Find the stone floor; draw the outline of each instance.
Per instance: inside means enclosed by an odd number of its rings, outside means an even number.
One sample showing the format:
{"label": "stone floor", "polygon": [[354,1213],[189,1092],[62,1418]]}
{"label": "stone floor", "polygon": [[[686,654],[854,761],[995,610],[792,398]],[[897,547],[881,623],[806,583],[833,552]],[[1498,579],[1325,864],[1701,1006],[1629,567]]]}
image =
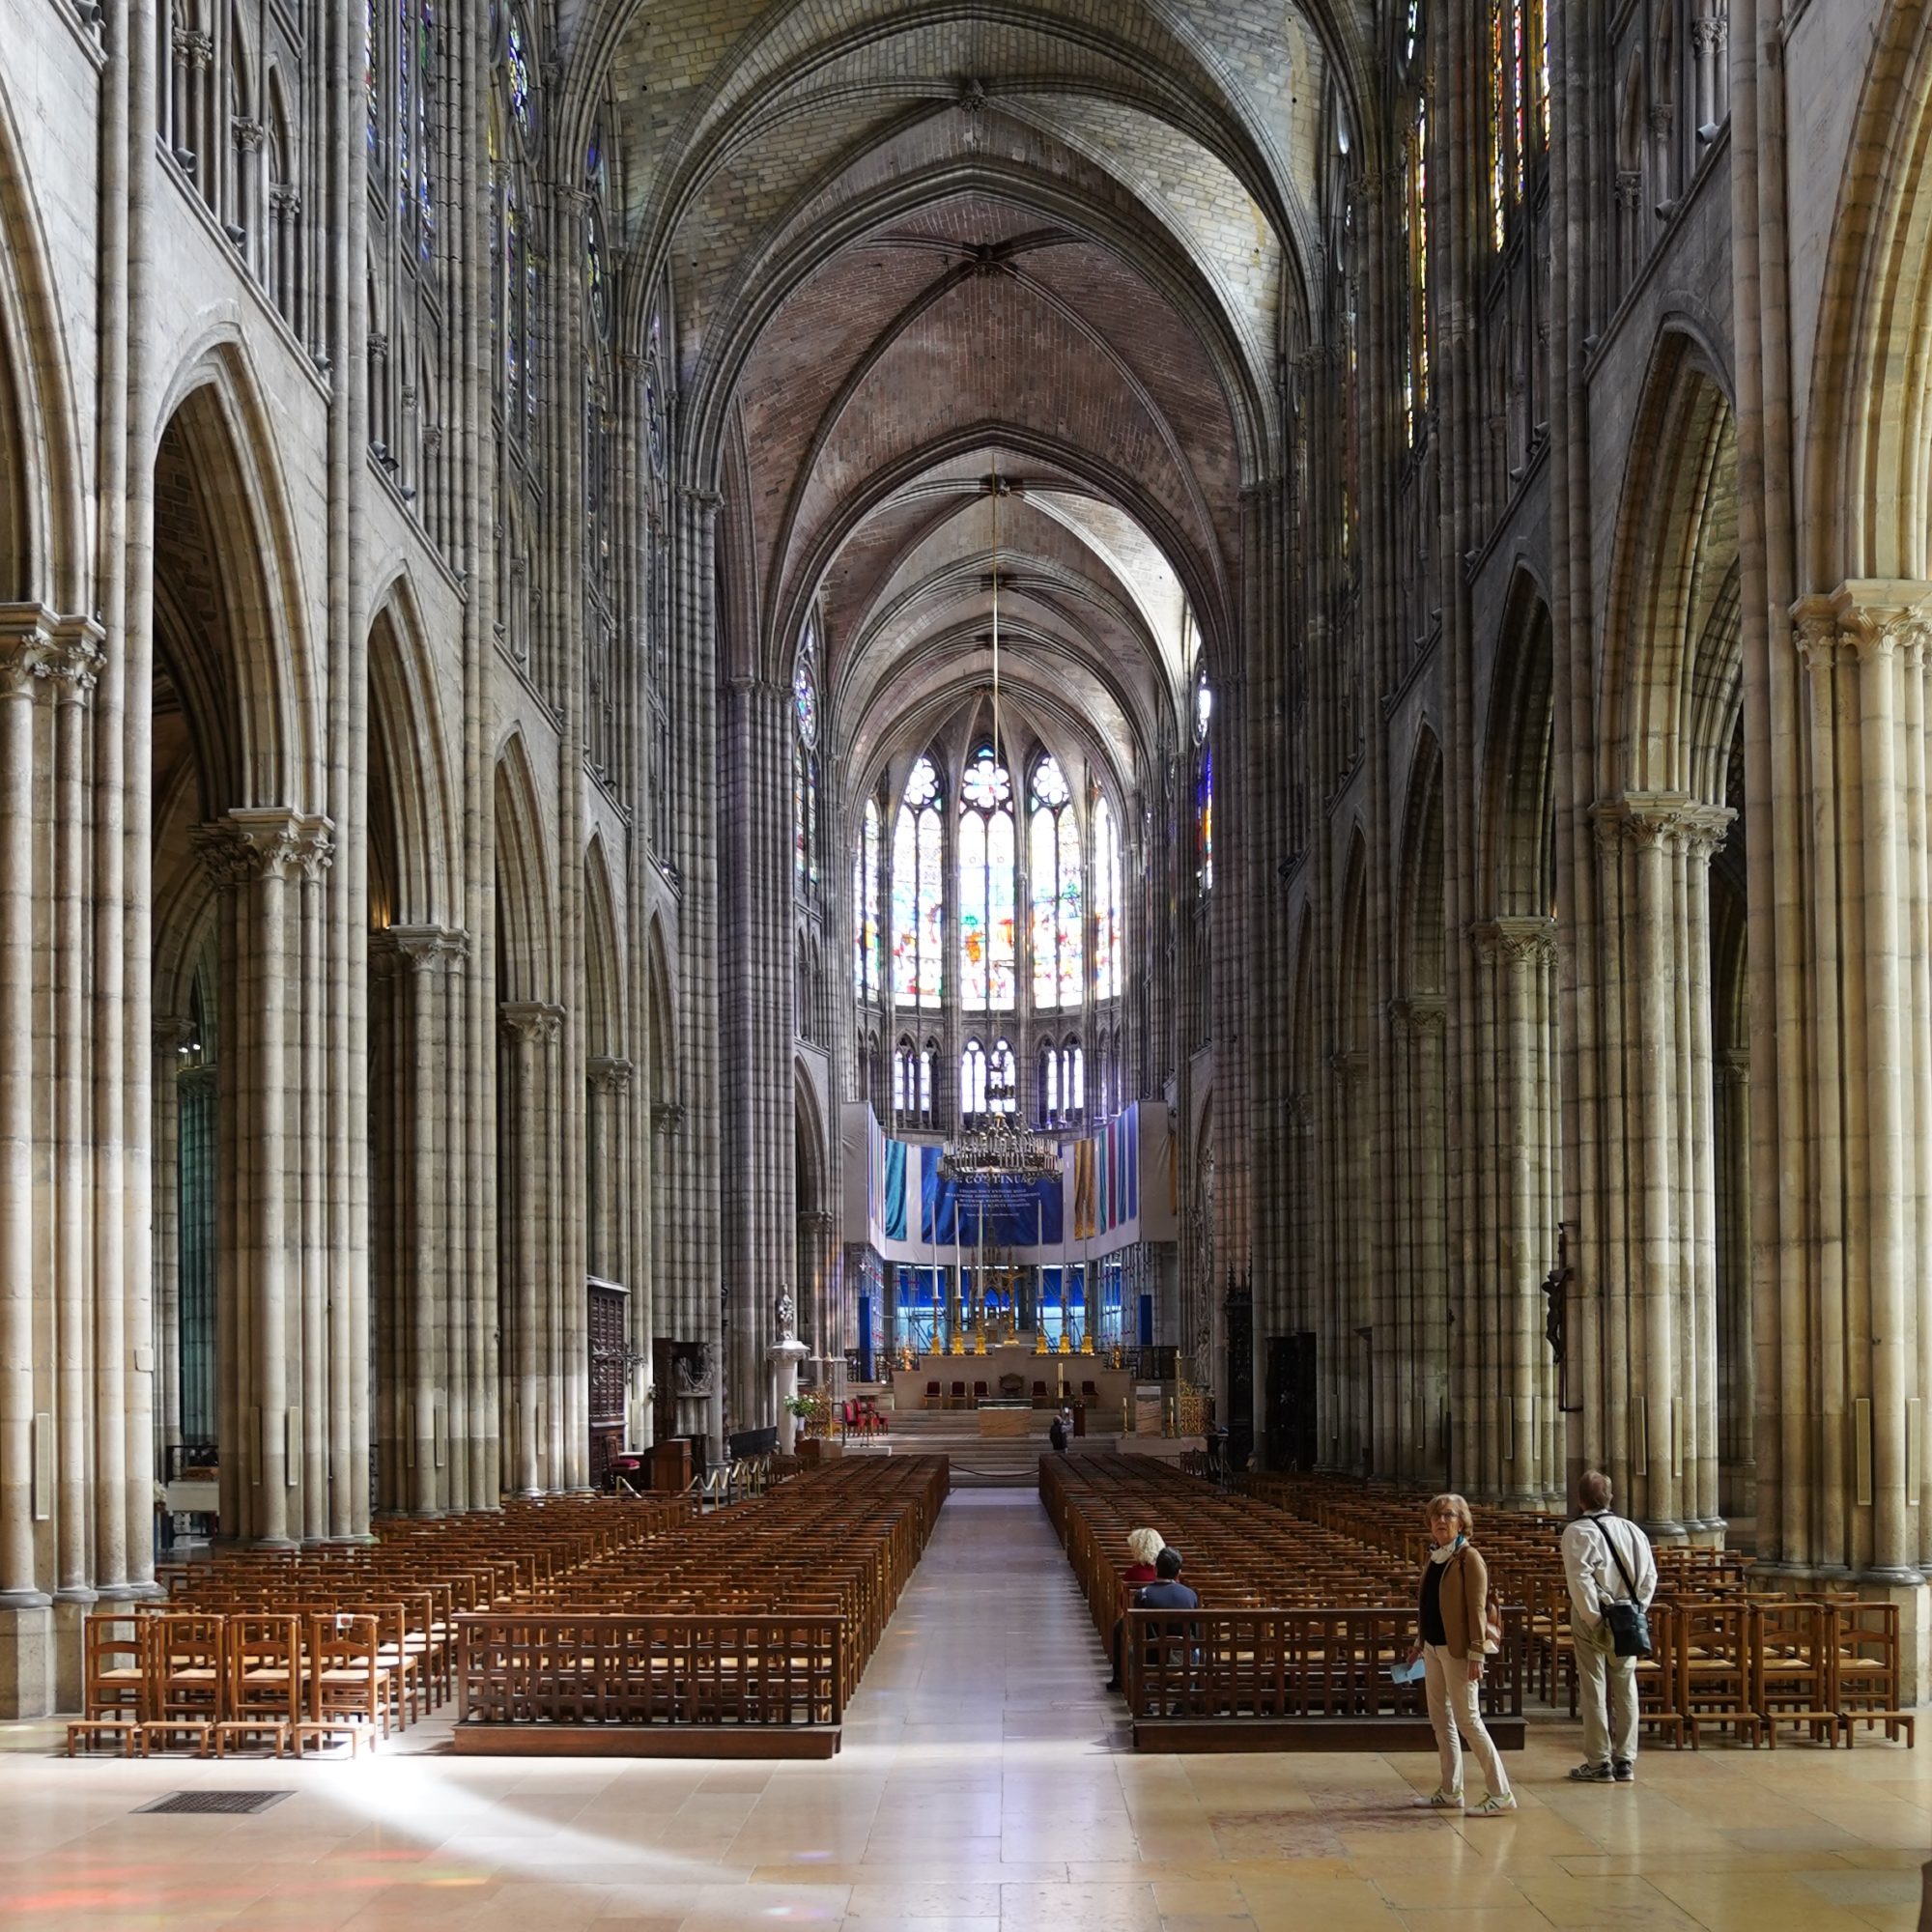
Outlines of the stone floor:
{"label": "stone floor", "polygon": [[[410,1733],[412,1748],[343,1763],[67,1761],[48,1757],[51,1726],[0,1726],[0,1925],[13,1932],[127,1927],[514,1928],[514,1932],[734,1932],[768,1925],[1116,1932],[1230,1932],[1308,1926],[1316,1932],[1521,1932],[1549,1926],[1827,1932],[1916,1926],[1919,1863],[1932,1854],[1932,1747],[1646,1752],[1635,1788],[1574,1788],[1562,1776],[1578,1752],[1574,1725],[1540,1721],[1513,1767],[1522,1809],[1509,1820],[1444,1819],[1409,1807],[1435,1780],[1430,1755],[1165,1758],[1127,1753],[1121,1704],[1100,1694],[1102,1656],[1036,1498],[1011,1491],[957,1492],[849,1713],[843,1753],[832,1764],[781,1766],[458,1760],[437,1754],[438,1725]],[[132,1808],[172,1788],[290,1788],[296,1795],[257,1818],[134,1816]]]}

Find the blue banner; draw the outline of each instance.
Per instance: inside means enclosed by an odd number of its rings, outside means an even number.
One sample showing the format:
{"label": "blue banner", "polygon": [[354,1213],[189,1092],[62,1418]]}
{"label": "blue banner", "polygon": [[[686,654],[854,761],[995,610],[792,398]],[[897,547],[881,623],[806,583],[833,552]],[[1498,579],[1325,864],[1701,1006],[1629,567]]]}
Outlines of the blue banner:
{"label": "blue banner", "polygon": [[899,1241],[906,1240],[907,1219],[905,1190],[906,1144],[895,1140],[886,1142],[883,1229],[885,1239]]}
{"label": "blue banner", "polygon": [[1064,1239],[1062,1184],[1059,1173],[1038,1181],[957,1182],[941,1172],[942,1150],[927,1147],[921,1150],[922,1209],[921,1243],[943,1247],[978,1248],[982,1241],[989,1246],[1040,1248],[1059,1245]]}

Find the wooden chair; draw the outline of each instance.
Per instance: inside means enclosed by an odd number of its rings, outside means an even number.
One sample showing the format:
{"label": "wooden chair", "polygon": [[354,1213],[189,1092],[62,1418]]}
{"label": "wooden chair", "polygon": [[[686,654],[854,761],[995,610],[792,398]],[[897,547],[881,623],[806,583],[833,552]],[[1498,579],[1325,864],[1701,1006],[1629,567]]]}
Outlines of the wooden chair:
{"label": "wooden chair", "polygon": [[1751,1605],[1752,1639],[1759,1712],[1768,1745],[1776,1747],[1780,1723],[1804,1724],[1815,1741],[1834,1746],[1843,1727],[1832,1701],[1832,1668],[1833,1638],[1830,1609],[1821,1604],[1800,1601],[1776,1601]]}
{"label": "wooden chair", "polygon": [[226,1620],[223,1615],[195,1611],[166,1611],[149,1620],[149,1712],[141,1726],[140,1750],[145,1757],[156,1747],[185,1738],[192,1739],[203,1755],[209,1751],[213,1725],[225,1716],[226,1656]]}
{"label": "wooden chair", "polygon": [[1757,1705],[1750,1611],[1739,1599],[1714,1600],[1677,1605],[1678,1655],[1681,1691],[1680,1704],[1693,1748],[1699,1747],[1704,1727],[1728,1728],[1757,1744],[1764,1725]]}
{"label": "wooden chair", "polygon": [[938,1379],[928,1379],[925,1385],[924,1406],[928,1408],[942,1407],[942,1385]]}
{"label": "wooden chair", "polygon": [[1035,1379],[1032,1384],[1031,1397],[1033,1408],[1037,1409],[1052,1406],[1046,1383],[1043,1379]]}
{"label": "wooden chair", "polygon": [[83,1716],[67,1726],[67,1755],[74,1755],[77,1744],[109,1741],[118,1744],[123,1755],[132,1755],[138,1745],[142,1721],[148,1717],[148,1642],[142,1620],[122,1611],[88,1614],[83,1625]]}
{"label": "wooden chair", "polygon": [[962,1378],[952,1381],[948,1406],[953,1408],[964,1407],[966,1401],[966,1384]]}
{"label": "wooden chair", "polygon": [[386,1703],[379,1620],[368,1613],[322,1612],[311,1618],[308,1634],[308,1715],[292,1728],[298,1755],[306,1740],[349,1736],[354,1753],[365,1738],[373,1744],[379,1730],[386,1736]]}
{"label": "wooden chair", "polygon": [[1848,1748],[1856,1743],[1856,1725],[1884,1723],[1888,1741],[1896,1743],[1902,1730],[1908,1747],[1917,1743],[1914,1714],[1900,1707],[1899,1617],[1897,1605],[1879,1603],[1833,1605],[1829,1612],[1833,1621],[1832,1700]]}
{"label": "wooden chair", "polygon": [[989,1388],[987,1381],[980,1379],[974,1380],[971,1406],[976,1408],[988,1399]]}
{"label": "wooden chair", "polygon": [[300,1616],[288,1612],[239,1613],[228,1618],[226,1715],[212,1726],[216,1757],[224,1756],[230,1743],[267,1736],[276,1757],[292,1747],[295,1727],[303,1716],[304,1680]]}

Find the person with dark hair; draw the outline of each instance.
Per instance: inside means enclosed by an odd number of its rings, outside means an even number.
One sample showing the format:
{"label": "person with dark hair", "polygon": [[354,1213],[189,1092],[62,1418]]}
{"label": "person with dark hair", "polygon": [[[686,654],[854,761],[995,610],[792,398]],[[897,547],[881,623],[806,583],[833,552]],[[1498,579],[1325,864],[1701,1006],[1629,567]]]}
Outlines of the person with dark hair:
{"label": "person with dark hair", "polygon": [[1591,1469],[1579,1477],[1577,1491],[1582,1513],[1562,1533],[1561,1548],[1572,1608],[1571,1622],[1585,1757],[1569,1775],[1578,1782],[1634,1782],[1638,1728],[1634,1656],[1618,1656],[1605,1605],[1633,1603],[1647,1610],[1659,1582],[1652,1547],[1642,1528],[1611,1512],[1612,1485],[1604,1473]]}
{"label": "person with dark hair", "polygon": [[1049,1429],[1049,1442],[1053,1451],[1060,1454],[1066,1454],[1071,1429],[1071,1411],[1063,1407],[1054,1417]]}
{"label": "person with dark hair", "polygon": [[1183,1566],[1181,1554],[1173,1545],[1165,1545],[1155,1559],[1155,1581],[1143,1587],[1137,1597],[1136,1607],[1147,1609],[1159,1608],[1191,1608],[1199,1606],[1200,1599],[1192,1588],[1179,1580]]}

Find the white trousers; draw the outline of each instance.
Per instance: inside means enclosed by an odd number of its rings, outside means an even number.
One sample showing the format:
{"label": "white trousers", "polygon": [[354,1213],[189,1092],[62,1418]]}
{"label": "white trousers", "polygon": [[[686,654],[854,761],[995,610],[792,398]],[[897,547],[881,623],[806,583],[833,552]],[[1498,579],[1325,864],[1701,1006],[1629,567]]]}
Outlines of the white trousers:
{"label": "white trousers", "polygon": [[1579,1713],[1582,1722],[1585,1760],[1590,1763],[1634,1762],[1637,1747],[1638,1713],[1634,1677],[1636,1659],[1617,1657],[1606,1621],[1592,1630],[1584,1627],[1573,1612],[1572,1627]]}
{"label": "white trousers", "polygon": [[1488,1795],[1505,1796],[1511,1789],[1498,1750],[1485,1725],[1480,1711],[1480,1683],[1469,1678],[1467,1661],[1454,1658],[1445,1645],[1424,1645],[1426,1702],[1438,1747],[1441,1790],[1459,1793],[1463,1787],[1462,1750],[1459,1730],[1483,1772]]}

